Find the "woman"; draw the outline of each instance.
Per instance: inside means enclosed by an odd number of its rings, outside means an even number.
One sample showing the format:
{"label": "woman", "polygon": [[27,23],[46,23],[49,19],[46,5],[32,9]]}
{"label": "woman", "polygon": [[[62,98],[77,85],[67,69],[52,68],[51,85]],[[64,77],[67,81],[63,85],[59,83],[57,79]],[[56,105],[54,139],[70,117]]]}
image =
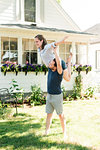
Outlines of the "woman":
{"label": "woman", "polygon": [[[36,45],[40,53],[41,58],[44,64],[48,67],[50,62],[55,58],[55,56],[53,52],[52,46],[55,47],[61,44],[65,43],[65,41],[68,37],[69,36],[64,37],[61,41],[55,42],[48,44],[47,43],[46,39],[42,36],[44,35],[36,35],[34,39]],[[70,55],[67,61],[68,61],[68,63],[70,66],[70,70],[65,69],[68,67],[66,67],[66,63],[63,61],[62,60],[63,66],[62,64],[64,72],[64,76],[63,76],[66,81],[69,81],[71,77],[71,63],[72,53],[70,53]]]}

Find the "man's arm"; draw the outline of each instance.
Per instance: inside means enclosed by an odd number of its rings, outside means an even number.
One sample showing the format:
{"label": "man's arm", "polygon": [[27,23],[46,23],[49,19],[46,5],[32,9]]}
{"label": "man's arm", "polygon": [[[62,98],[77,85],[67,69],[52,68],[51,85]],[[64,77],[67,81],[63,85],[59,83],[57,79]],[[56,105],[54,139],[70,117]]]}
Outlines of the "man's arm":
{"label": "man's arm", "polygon": [[54,43],[56,47],[57,46],[61,44],[65,43],[65,42],[68,37],[69,36],[65,36],[62,40],[59,41]]}
{"label": "man's arm", "polygon": [[69,81],[70,81],[71,77],[71,64],[69,62],[67,69],[64,70],[64,75],[63,76],[64,80]]}
{"label": "man's arm", "polygon": [[57,65],[57,72],[60,74],[62,74],[62,71],[61,60],[57,52],[57,47],[53,48],[55,47],[52,47],[54,51],[56,61]]}
{"label": "man's arm", "polygon": [[63,76],[66,81],[70,81],[71,77],[71,65],[72,53],[70,53],[70,55],[68,59],[67,60],[67,69],[64,70],[64,75]]}

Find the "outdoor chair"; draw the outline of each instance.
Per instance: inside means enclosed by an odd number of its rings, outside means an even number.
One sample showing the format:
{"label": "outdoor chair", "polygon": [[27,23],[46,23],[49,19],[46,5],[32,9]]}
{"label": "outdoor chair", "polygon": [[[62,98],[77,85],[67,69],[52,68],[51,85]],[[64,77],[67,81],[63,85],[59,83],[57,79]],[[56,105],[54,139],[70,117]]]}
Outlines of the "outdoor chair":
{"label": "outdoor chair", "polygon": [[17,112],[17,102],[16,98],[14,98],[12,94],[10,94],[8,89],[6,88],[1,88],[0,91],[0,99],[2,107],[3,108],[5,108],[6,104],[11,103],[9,104],[13,103],[16,104],[16,114]]}

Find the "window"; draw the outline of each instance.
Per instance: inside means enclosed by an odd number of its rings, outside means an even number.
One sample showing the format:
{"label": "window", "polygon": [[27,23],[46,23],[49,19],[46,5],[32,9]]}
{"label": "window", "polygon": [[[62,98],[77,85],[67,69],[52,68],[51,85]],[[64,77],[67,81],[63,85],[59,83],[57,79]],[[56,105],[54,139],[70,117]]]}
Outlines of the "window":
{"label": "window", "polygon": [[23,39],[22,42],[23,51],[22,62],[24,64],[26,64],[27,60],[30,64],[37,64],[37,49],[34,43],[34,40],[32,39]]}
{"label": "window", "polygon": [[87,63],[87,56],[88,58],[87,53],[87,46],[82,44],[76,43],[76,62],[74,63],[79,64],[86,65]]}
{"label": "window", "polygon": [[18,60],[18,42],[17,38],[2,37],[1,40],[1,63],[5,63],[7,61],[16,62],[17,64]]}
{"label": "window", "polygon": [[65,43],[67,44],[63,44],[59,45],[59,54],[61,58],[62,59],[66,62],[68,57],[70,53],[71,48],[71,46],[72,48],[71,43]]}
{"label": "window", "polygon": [[25,21],[31,22],[35,22],[36,18],[35,20],[36,12],[35,0],[25,0],[24,3],[24,11]]}
{"label": "window", "polygon": [[[87,53],[87,46],[84,44],[82,44],[76,43],[75,48],[75,53],[73,53],[74,62],[72,63],[76,64],[80,64],[85,65],[87,64],[87,56],[88,58]],[[70,41],[69,43],[63,44],[62,43],[59,47],[59,54],[61,58],[62,59],[66,62],[68,57],[70,53],[71,50],[72,52],[72,44]]]}

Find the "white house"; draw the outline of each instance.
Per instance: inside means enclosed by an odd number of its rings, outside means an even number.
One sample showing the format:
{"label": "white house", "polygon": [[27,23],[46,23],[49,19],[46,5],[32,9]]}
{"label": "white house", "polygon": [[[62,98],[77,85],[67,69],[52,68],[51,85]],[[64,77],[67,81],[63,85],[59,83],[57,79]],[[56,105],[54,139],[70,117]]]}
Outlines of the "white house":
{"label": "white house", "polygon": [[[56,1],[57,0],[29,0],[31,1],[25,0],[0,0],[0,66],[6,62],[7,61],[17,62],[19,64],[23,65],[28,61],[32,64],[41,64],[41,58],[40,58],[37,50],[34,44],[34,36],[38,34],[43,34],[49,43],[50,42],[59,40],[66,35],[70,36],[69,37],[66,43],[59,46],[59,54],[62,59],[66,61],[66,60],[71,50],[73,54],[73,58],[72,63],[75,64],[90,64],[90,62],[88,54],[89,50],[89,46],[91,38],[94,38],[94,35],[83,32],[82,33],[80,29],[77,25],[71,18]],[[17,77],[14,73],[8,73],[5,77],[1,71],[0,73],[0,88],[5,87],[10,87],[9,82],[13,79],[17,80],[20,86],[23,87],[26,92],[30,91],[30,89],[31,85],[35,84],[39,84],[44,92],[45,90],[46,92],[46,81],[47,77],[46,75],[45,77],[43,73],[39,73],[36,77],[35,73],[29,73],[26,77],[23,72],[19,73]],[[68,83],[64,81],[63,82],[64,85],[67,90],[72,90],[73,87],[75,74],[73,74],[72,77],[71,81]],[[87,78],[91,76],[88,75],[85,79],[87,80]]]}
{"label": "white house", "polygon": [[93,67],[95,76],[94,75],[95,84],[96,82],[100,93],[100,24],[97,24],[91,27],[84,32],[89,33],[97,35],[96,38],[91,40],[90,42],[89,49],[89,55],[91,59],[90,58],[90,62]]}

